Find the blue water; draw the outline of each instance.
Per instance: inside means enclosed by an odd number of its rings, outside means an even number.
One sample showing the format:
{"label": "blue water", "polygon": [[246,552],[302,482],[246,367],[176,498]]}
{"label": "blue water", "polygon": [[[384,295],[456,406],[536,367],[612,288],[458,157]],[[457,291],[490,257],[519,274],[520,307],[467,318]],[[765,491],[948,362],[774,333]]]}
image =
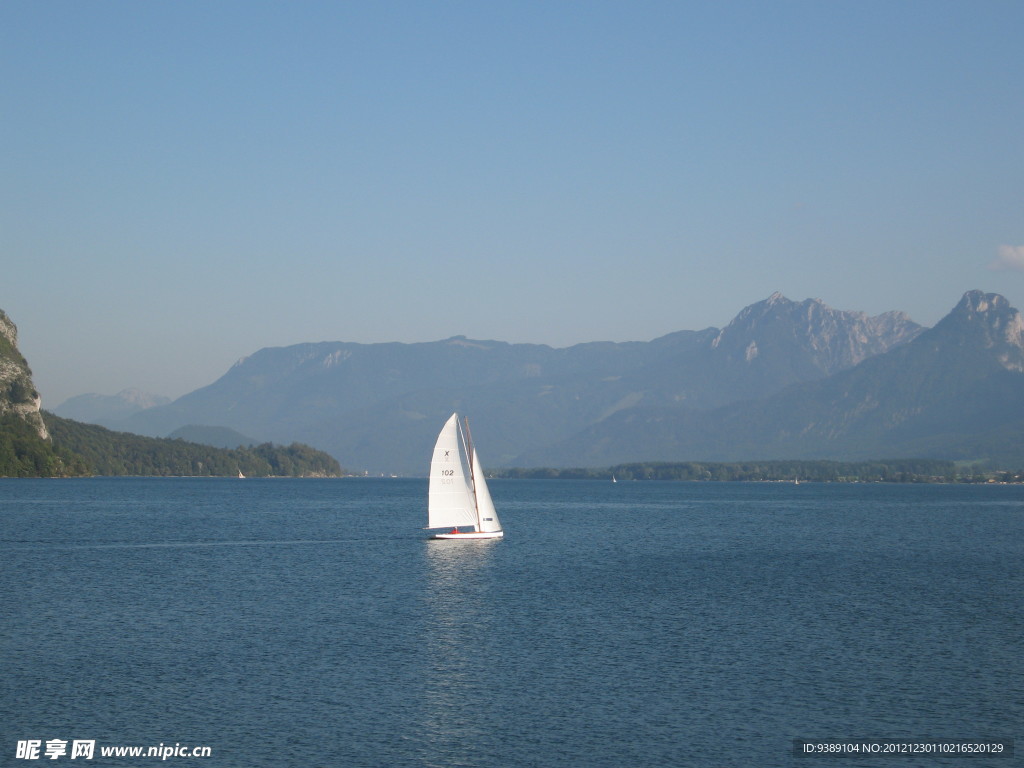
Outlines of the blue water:
{"label": "blue water", "polygon": [[[507,533],[501,542],[426,541],[424,480],[89,479],[0,481],[0,766],[40,764],[14,758],[18,740],[93,739],[99,745],[206,745],[210,759],[168,759],[168,764],[209,768],[423,766],[625,768],[631,766],[835,766],[835,758],[794,758],[792,739],[1019,739],[1024,735],[1024,487],[494,481],[491,490]],[[856,765],[1019,766],[1022,759],[924,758],[861,759]],[[155,766],[159,758],[100,758],[95,766]]]}

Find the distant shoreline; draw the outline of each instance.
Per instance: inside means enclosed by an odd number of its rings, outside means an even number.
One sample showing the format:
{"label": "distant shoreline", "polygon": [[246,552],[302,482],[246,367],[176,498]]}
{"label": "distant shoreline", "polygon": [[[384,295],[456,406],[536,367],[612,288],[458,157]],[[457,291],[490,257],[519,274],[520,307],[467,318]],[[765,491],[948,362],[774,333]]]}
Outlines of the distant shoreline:
{"label": "distant shoreline", "polygon": [[627,481],[751,482],[802,483],[818,482],[837,483],[933,483],[946,484],[969,483],[997,483],[1012,484],[1024,482],[1024,471],[992,467],[977,463],[968,464],[944,460],[922,459],[887,459],[866,461],[790,460],[727,462],[646,462],[622,464],[602,469],[572,468],[495,469],[488,472],[488,477],[507,479],[551,479],[564,480],[583,479]]}

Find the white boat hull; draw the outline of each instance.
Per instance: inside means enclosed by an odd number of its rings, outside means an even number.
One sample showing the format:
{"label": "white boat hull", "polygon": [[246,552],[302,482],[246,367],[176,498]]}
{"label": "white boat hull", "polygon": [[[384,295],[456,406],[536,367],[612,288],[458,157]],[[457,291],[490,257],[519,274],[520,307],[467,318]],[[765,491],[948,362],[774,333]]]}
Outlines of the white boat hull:
{"label": "white boat hull", "polygon": [[447,533],[435,534],[431,539],[452,540],[490,539],[503,537],[503,531],[498,531],[494,532],[476,532],[454,533]]}

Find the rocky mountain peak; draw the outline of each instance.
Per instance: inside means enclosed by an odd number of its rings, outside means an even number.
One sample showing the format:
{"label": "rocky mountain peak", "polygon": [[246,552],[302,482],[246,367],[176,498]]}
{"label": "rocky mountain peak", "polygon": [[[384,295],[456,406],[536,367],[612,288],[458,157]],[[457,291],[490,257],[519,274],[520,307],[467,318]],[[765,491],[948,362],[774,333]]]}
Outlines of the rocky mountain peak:
{"label": "rocky mountain peak", "polygon": [[142,391],[136,388],[129,388],[119,391],[114,397],[141,410],[170,402],[169,398]]}
{"label": "rocky mountain peak", "polygon": [[973,313],[1005,312],[1012,309],[1007,299],[999,294],[991,293],[986,293],[980,290],[972,290],[965,293],[958,305],[953,310],[952,314],[963,313],[975,314]]}
{"label": "rocky mountain peak", "polygon": [[1024,371],[1024,319],[1016,308],[1012,307],[1006,298],[998,294],[974,290],[966,292],[954,310],[935,326],[935,332],[960,344],[971,344],[983,349],[994,349],[998,360],[1007,370]]}
{"label": "rocky mountain peak", "polygon": [[825,375],[850,367],[871,356],[884,352],[917,336],[923,329],[902,312],[890,312],[874,317],[858,312],[834,310],[819,299],[807,299],[797,303],[776,292],[767,299],[746,307],[718,335],[712,343],[712,348],[737,360],[742,359],[748,363],[756,359],[764,360],[764,351],[774,350],[775,357],[799,355],[804,357]]}
{"label": "rocky mountain peak", "polygon": [[16,347],[17,337],[17,328],[7,315],[0,309],[0,337],[6,340],[8,344]]}

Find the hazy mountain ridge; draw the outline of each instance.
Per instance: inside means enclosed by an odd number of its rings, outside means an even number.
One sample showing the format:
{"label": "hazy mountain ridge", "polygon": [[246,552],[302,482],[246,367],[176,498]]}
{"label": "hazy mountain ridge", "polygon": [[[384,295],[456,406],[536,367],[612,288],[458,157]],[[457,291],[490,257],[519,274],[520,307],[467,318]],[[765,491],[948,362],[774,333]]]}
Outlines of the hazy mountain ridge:
{"label": "hazy mountain ridge", "polygon": [[194,425],[186,425],[169,434],[167,438],[228,449],[251,446],[259,442],[226,427],[214,427]]}
{"label": "hazy mountain ridge", "polygon": [[324,448],[334,455],[354,456],[355,465],[383,471],[417,472],[424,451],[409,449],[409,441],[427,441],[455,406],[472,414],[482,435],[491,423],[497,426],[490,454],[511,457],[523,449],[528,435],[561,434],[586,424],[619,396],[600,393],[622,388],[618,382],[629,370],[655,359],[665,349],[692,347],[695,334],[686,332],[651,343],[591,343],[560,350],[540,345],[471,340],[461,337],[419,344],[357,344],[344,342],[309,344],[262,350],[240,361],[214,384],[184,396],[170,405],[138,413],[121,427],[146,434],[165,434],[183,424],[217,424],[270,441],[298,439]]}
{"label": "hazy mountain ridge", "polygon": [[[263,349],[237,362],[221,379],[168,405],[136,413],[119,427],[144,434],[164,435],[186,424],[222,426],[269,441],[299,440],[327,451],[348,465],[376,471],[423,474],[436,431],[453,409],[468,413],[486,461],[493,466],[541,460],[547,446],[559,445],[604,423],[611,425],[650,409],[706,411],[740,401],[768,396],[793,384],[821,379],[916,338],[924,330],[902,313],[892,312],[874,317],[831,309],[818,300],[794,302],[778,294],[744,309],[726,328],[675,332],[649,342],[595,342],[558,349],[543,345],[474,340],[462,336],[421,344],[326,342]],[[579,463],[588,453],[558,456],[558,464]],[[654,439],[647,446],[654,452],[660,444]]]}
{"label": "hazy mountain ridge", "polygon": [[53,409],[53,413],[61,417],[85,423],[90,423],[108,427],[118,424],[126,418],[140,411],[170,403],[170,398],[152,394],[133,388],[121,390],[116,395],[85,394],[70,398]]}

